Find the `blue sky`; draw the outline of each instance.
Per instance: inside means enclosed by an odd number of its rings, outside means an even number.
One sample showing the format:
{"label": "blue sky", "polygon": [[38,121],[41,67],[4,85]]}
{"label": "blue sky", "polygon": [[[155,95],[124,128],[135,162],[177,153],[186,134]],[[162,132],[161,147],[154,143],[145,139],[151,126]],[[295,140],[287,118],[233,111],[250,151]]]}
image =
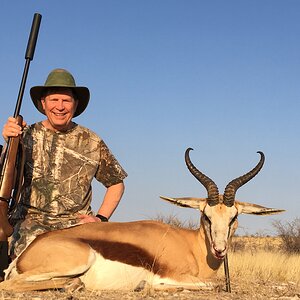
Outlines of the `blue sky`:
{"label": "blue sky", "polygon": [[[126,180],[126,192],[112,220],[117,221],[127,221],[154,218],[159,214],[174,215],[183,220],[198,220],[199,213],[186,208],[175,207],[159,199],[159,195],[180,197],[185,196],[206,197],[206,191],[186,169],[184,161],[184,150],[192,146],[191,158],[195,165],[217,183],[221,192],[229,181],[251,169],[259,160],[258,149],[266,154],[266,163],[261,173],[236,193],[239,200],[288,210],[284,214],[269,217],[241,216],[239,233],[272,233],[274,220],[290,221],[299,216],[300,149],[300,122],[299,117],[300,101],[300,2],[295,0],[278,1],[232,0],[225,1],[161,0],[143,1],[139,0],[81,1],[26,1],[2,0],[0,4],[1,68],[0,74],[1,104],[0,119],[2,123],[13,113],[25,62],[24,56],[33,15],[36,11],[43,15],[34,59],[31,63],[21,113],[29,124],[44,118],[33,106],[29,96],[29,87],[43,84],[49,71],[58,67],[67,68],[76,78],[77,84],[88,86],[91,93],[91,101],[84,114],[75,119],[77,123],[87,126],[103,138],[130,176]],[[100,184],[94,183],[93,208],[98,209],[105,190]]]}

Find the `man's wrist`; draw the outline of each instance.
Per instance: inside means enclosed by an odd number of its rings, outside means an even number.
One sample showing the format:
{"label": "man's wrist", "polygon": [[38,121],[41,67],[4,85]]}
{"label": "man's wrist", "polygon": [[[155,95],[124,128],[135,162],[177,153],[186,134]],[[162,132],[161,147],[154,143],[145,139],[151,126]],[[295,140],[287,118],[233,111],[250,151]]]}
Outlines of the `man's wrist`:
{"label": "man's wrist", "polygon": [[108,222],[108,218],[100,214],[97,214],[96,217],[102,221],[100,222]]}

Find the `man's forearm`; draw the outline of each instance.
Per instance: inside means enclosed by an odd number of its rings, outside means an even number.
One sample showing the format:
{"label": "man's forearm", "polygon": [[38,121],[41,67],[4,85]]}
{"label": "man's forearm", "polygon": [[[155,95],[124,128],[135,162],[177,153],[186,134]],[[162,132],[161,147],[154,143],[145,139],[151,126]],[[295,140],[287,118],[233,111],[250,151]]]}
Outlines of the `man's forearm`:
{"label": "man's forearm", "polygon": [[115,185],[108,187],[106,192],[101,206],[99,210],[98,209],[98,214],[99,214],[108,218],[110,218],[113,213],[117,207],[120,201],[125,189],[124,183],[122,182]]}

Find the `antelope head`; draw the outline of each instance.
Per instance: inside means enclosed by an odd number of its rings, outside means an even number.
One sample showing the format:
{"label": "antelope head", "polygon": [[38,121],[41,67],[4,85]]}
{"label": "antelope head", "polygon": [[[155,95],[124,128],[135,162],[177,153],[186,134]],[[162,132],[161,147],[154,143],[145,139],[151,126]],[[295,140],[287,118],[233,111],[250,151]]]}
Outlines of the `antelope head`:
{"label": "antelope head", "polygon": [[219,193],[217,185],[211,179],[196,168],[190,160],[189,153],[192,148],[188,148],[185,153],[185,160],[187,167],[191,173],[207,190],[207,198],[196,198],[190,197],[178,198],[160,197],[163,199],[177,205],[184,207],[188,207],[198,209],[202,212],[200,221],[200,225],[203,229],[208,240],[211,253],[218,259],[223,259],[227,252],[228,244],[238,225],[237,216],[242,213],[247,214],[264,215],[275,214],[285,211],[279,209],[267,208],[259,205],[236,201],[235,196],[238,189],[259,173],[264,163],[265,157],[263,153],[259,151],[260,156],[260,160],[256,166],[249,172],[233,180],[227,184],[223,195]]}

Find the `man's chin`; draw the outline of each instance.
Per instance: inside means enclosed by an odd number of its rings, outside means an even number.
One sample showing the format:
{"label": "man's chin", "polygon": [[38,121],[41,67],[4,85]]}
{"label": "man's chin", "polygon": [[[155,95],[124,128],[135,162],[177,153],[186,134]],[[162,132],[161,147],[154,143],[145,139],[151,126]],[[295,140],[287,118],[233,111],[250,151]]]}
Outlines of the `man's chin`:
{"label": "man's chin", "polygon": [[59,131],[63,132],[66,131],[72,127],[70,123],[67,124],[62,122],[57,122],[52,124],[51,124],[53,128],[55,131]]}

